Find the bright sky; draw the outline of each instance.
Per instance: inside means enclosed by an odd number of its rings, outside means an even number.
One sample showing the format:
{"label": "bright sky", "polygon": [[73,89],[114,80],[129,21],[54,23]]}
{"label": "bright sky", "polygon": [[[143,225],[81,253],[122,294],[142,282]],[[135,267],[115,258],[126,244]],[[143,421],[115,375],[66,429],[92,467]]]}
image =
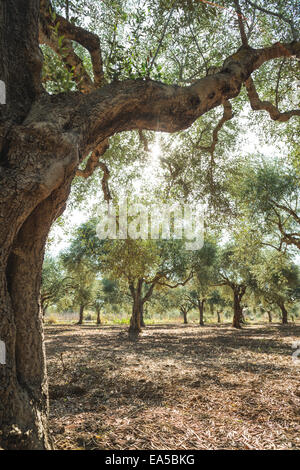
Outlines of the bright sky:
{"label": "bright sky", "polygon": [[[137,192],[143,188],[159,184],[159,180],[162,175],[162,169],[160,164],[161,150],[159,140],[160,142],[160,134],[157,132],[155,140],[150,150],[148,163],[145,168],[141,178],[135,185]],[[273,158],[278,151],[273,145],[267,144],[262,145],[254,132],[249,130],[246,135],[243,135],[243,154],[260,153],[266,157]],[[97,202],[97,195],[95,198],[89,200],[89,204],[84,211],[77,209],[67,207],[67,208],[64,214],[68,221],[66,225],[68,232],[88,220],[90,215],[89,211]],[[69,243],[68,235],[63,227],[56,224],[49,235],[55,240],[51,244],[48,250],[49,254],[55,256],[62,250],[68,247]]]}

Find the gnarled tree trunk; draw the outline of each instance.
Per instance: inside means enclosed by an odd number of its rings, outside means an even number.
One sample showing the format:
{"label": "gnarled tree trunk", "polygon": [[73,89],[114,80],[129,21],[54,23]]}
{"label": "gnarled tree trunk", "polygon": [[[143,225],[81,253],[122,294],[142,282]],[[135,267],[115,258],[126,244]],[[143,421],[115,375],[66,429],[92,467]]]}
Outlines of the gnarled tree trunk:
{"label": "gnarled tree trunk", "polygon": [[132,313],[129,330],[129,337],[132,339],[136,339],[141,332],[141,328],[145,326],[143,315],[144,311],[144,305],[150,298],[152,296],[155,285],[155,283],[152,283],[144,295],[143,292],[143,286],[145,286],[144,278],[141,278],[136,281],[136,287],[133,282],[129,282],[129,289],[133,300]]}
{"label": "gnarled tree trunk", "polygon": [[[48,396],[40,296],[41,273],[46,239],[52,223],[61,212],[69,193],[71,177],[64,164],[58,164],[62,154],[53,138],[53,129],[48,129],[27,123],[25,119],[29,112],[33,102],[40,95],[41,56],[38,45],[39,0],[8,0],[0,3],[0,78],[6,83],[7,95],[7,105],[0,106],[0,314],[0,339],[4,342],[6,351],[6,363],[0,365],[0,447],[7,449],[46,449],[51,447],[47,431]],[[53,154],[56,150],[56,168],[58,178],[54,177]],[[63,144],[63,153],[66,148]]]}
{"label": "gnarled tree trunk", "polygon": [[204,326],[204,304],[206,299],[201,299],[203,300],[198,299],[199,318],[199,322],[200,326]]}
{"label": "gnarled tree trunk", "polygon": [[[107,149],[107,138],[118,132],[140,129],[173,132],[187,128],[201,115],[237,96],[250,75],[265,62],[280,57],[300,56],[299,42],[295,41],[289,44],[276,43],[264,49],[253,49],[245,45],[225,60],[221,71],[205,77],[186,87],[172,86],[149,80],[131,80],[115,82],[97,90],[103,78],[98,37],[72,25],[62,18],[53,26],[49,9],[49,0],[1,0],[0,5],[0,80],[6,83],[6,105],[0,105],[0,338],[6,345],[6,364],[0,364],[0,447],[7,449],[45,449],[50,447],[47,431],[47,382],[40,301],[41,272],[45,242],[52,223],[62,212],[78,165],[95,149]],[[84,81],[81,89],[89,94],[74,92],[50,95],[42,90],[41,81],[42,56],[39,47],[39,12],[41,6],[41,36],[46,36],[51,43],[51,31],[56,31],[68,41],[77,41],[89,50],[93,63],[94,85],[87,74],[77,77],[79,84]],[[130,331],[140,332],[140,292],[134,301]],[[96,152],[91,158],[84,174],[97,167],[100,154]],[[248,81],[248,95],[253,95],[252,84]],[[284,112],[276,120],[289,118]],[[71,67],[76,75],[77,67]]]}
{"label": "gnarled tree trunk", "polygon": [[82,325],[83,324],[84,310],[84,305],[80,305],[79,312],[79,319],[77,323],[78,325]]}
{"label": "gnarled tree trunk", "polygon": [[130,321],[129,333],[129,337],[133,339],[137,338],[141,331],[141,317],[140,304],[139,299],[134,299],[134,300],[132,308],[132,315]]}
{"label": "gnarled tree trunk", "polygon": [[271,311],[267,311],[268,319],[269,323],[272,323],[272,315]]}
{"label": "gnarled tree trunk", "polygon": [[[62,210],[69,192],[70,182],[66,186],[55,191],[45,200],[38,204],[20,226],[11,221],[11,234],[2,245],[3,249],[1,255],[1,272],[0,337],[6,346],[6,365],[0,365],[0,421],[1,425],[0,442],[1,446],[7,449],[42,449],[50,447],[47,430],[47,418],[48,406],[47,383],[43,337],[42,312],[40,298],[41,273],[46,239],[52,223]],[[13,156],[16,151],[12,145],[11,150]]]}
{"label": "gnarled tree trunk", "polygon": [[144,316],[144,305],[143,301],[141,301],[140,308],[140,324],[143,329],[145,327]]}
{"label": "gnarled tree trunk", "polygon": [[130,321],[129,334],[129,338],[133,339],[137,338],[141,331],[141,319],[142,311],[141,313],[142,299],[142,289],[143,281],[142,279],[138,279],[136,287],[135,288],[134,283],[130,283],[129,287],[133,300],[132,311],[132,315]]}
{"label": "gnarled tree trunk", "polygon": [[243,308],[241,304],[242,297],[243,297],[246,291],[246,286],[242,285],[234,285],[232,286],[233,292],[234,302],[234,311],[232,327],[240,329],[243,326],[240,324],[245,323],[245,321],[243,315]]}
{"label": "gnarled tree trunk", "polygon": [[180,309],[183,316],[184,324],[188,324],[187,314],[188,312],[186,308],[182,306],[181,309]]}
{"label": "gnarled tree trunk", "polygon": [[285,307],[284,302],[281,302],[278,304],[281,310],[282,316],[282,324],[288,324],[288,313]]}
{"label": "gnarled tree trunk", "polygon": [[97,317],[96,324],[99,325],[101,325],[101,309],[99,308],[98,307],[96,311]]}
{"label": "gnarled tree trunk", "polygon": [[242,317],[241,319],[242,309],[239,301],[239,297],[237,293],[234,293],[234,310],[233,321],[232,326],[239,329],[241,328],[241,323]]}

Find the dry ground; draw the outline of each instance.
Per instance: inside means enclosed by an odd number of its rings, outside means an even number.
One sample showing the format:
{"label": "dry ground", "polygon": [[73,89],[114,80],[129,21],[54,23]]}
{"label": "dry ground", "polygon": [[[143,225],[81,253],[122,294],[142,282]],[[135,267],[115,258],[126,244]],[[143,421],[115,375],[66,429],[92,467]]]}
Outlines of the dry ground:
{"label": "dry ground", "polygon": [[121,327],[59,326],[46,327],[49,380],[50,384],[51,426],[56,448],[63,449],[300,449],[300,365],[292,361],[292,342],[300,339],[300,326],[261,325],[247,327],[238,332],[227,326],[200,327],[195,325],[164,325],[146,327],[139,341],[135,343],[127,341],[126,329]]}

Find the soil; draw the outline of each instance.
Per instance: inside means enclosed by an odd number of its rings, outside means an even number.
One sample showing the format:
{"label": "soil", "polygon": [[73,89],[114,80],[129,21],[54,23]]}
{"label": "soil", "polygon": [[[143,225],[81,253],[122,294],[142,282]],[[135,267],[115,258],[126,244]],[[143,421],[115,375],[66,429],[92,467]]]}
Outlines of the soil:
{"label": "soil", "polygon": [[292,343],[300,339],[300,325],[249,325],[241,330],[235,330],[228,325],[203,327],[192,325],[169,325],[149,326],[145,328],[139,340],[134,342],[128,340],[126,327],[56,325],[45,327],[50,393],[50,425],[56,449],[104,449],[108,450],[141,449],[300,449],[300,363],[292,360]]}

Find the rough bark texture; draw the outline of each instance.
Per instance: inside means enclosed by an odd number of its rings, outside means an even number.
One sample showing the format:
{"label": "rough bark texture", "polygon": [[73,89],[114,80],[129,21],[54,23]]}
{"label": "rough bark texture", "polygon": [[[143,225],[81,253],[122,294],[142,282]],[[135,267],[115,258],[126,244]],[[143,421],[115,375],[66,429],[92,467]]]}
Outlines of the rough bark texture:
{"label": "rough bark texture", "polygon": [[130,283],[129,286],[133,301],[132,310],[132,314],[130,322],[129,333],[129,339],[136,339],[141,331],[141,319],[142,313],[141,309],[142,305],[142,292],[143,280],[139,279],[134,287],[134,283]]}
{"label": "rough bark texture", "polygon": [[[88,49],[91,55],[95,79],[93,90],[89,93],[73,92],[50,96],[41,89],[41,73],[42,59],[38,41],[40,5],[42,14],[40,23],[46,36],[49,0],[1,0],[0,5],[0,79],[5,82],[7,90],[7,105],[0,107],[0,339],[5,342],[7,363],[0,366],[0,447],[7,449],[44,449],[50,447],[47,431],[47,383],[40,302],[40,284],[45,242],[52,223],[63,210],[79,163],[116,132],[137,129],[173,132],[187,128],[201,115],[239,94],[241,88],[250,75],[266,61],[279,57],[300,56],[300,42],[285,44],[277,43],[269,47],[255,50],[245,45],[225,61],[221,71],[199,80],[192,85],[184,88],[147,80],[116,82],[97,89],[103,78],[99,41],[96,37],[60,19],[61,31],[68,41],[75,40]],[[137,288],[130,328],[132,332],[140,332],[140,294]],[[87,86],[83,91],[88,91],[91,87]]]}
{"label": "rough bark texture", "polygon": [[132,311],[132,315],[130,321],[130,325],[128,333],[130,338],[132,339],[136,339],[140,333],[141,331],[141,323],[140,304],[138,300],[137,299],[133,301]]}
{"label": "rough bark texture", "polygon": [[97,312],[97,318],[96,323],[97,325],[101,325],[102,321],[101,323],[101,315],[100,317],[101,312],[100,309],[97,309],[96,314]]}
{"label": "rough bark texture", "polygon": [[47,430],[47,418],[48,400],[40,296],[41,271],[46,240],[51,225],[64,208],[78,160],[78,149],[71,142],[63,143],[64,136],[52,127],[43,126],[38,120],[28,125],[25,118],[32,108],[32,103],[40,98],[40,81],[41,57],[38,46],[37,29],[39,2],[32,0],[7,1],[0,3],[0,18],[1,52],[0,77],[7,84],[7,106],[1,106],[0,129],[0,337],[6,346],[6,364],[0,366],[0,445],[6,449],[41,449],[50,448]]}
{"label": "rough bark texture", "polygon": [[181,308],[181,312],[183,316],[184,324],[188,324],[187,314],[188,312],[186,308],[182,307]]}
{"label": "rough bark texture", "polygon": [[242,323],[244,323],[243,312],[243,308],[241,304],[241,301],[244,294],[245,294],[246,288],[247,287],[243,286],[236,285],[233,290],[234,311],[233,320],[232,326],[239,329],[242,328]]}
{"label": "rough bark texture", "polygon": [[272,323],[272,316],[271,311],[267,311],[268,319],[269,323]]}
{"label": "rough bark texture", "polygon": [[[145,325],[143,316],[144,312],[144,305],[150,298],[152,296],[155,285],[155,282],[152,283],[148,289],[145,289],[146,284],[144,279],[140,278],[135,282],[129,282],[129,289],[133,300],[132,313],[129,330],[129,338],[136,339],[139,335],[141,331],[141,328],[146,326]],[[146,290],[146,294],[142,289]]]}
{"label": "rough bark texture", "polygon": [[145,327],[144,316],[144,306],[143,302],[141,302],[140,309],[140,324],[143,329]]}
{"label": "rough bark texture", "polygon": [[281,310],[282,316],[282,324],[287,324],[288,322],[288,313],[283,302],[282,302],[278,304]]}
{"label": "rough bark texture", "polygon": [[84,307],[84,305],[80,305],[79,312],[79,319],[77,324],[80,325],[84,324],[83,323]]}
{"label": "rough bark texture", "polygon": [[199,317],[199,322],[200,326],[204,326],[204,307],[205,299],[200,300],[199,298],[198,301]]}

